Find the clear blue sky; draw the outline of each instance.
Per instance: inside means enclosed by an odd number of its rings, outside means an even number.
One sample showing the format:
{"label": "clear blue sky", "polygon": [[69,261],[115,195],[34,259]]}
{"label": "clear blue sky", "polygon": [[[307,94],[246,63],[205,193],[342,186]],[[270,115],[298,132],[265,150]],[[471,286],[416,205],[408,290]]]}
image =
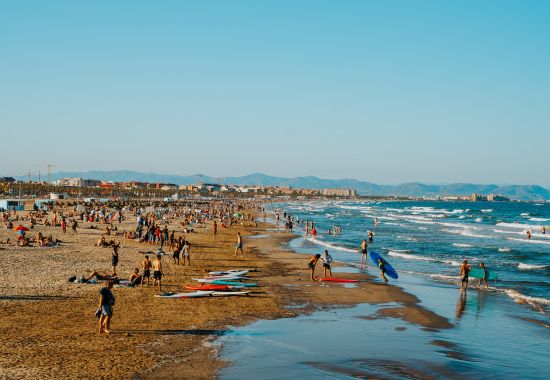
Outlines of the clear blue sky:
{"label": "clear blue sky", "polygon": [[203,173],[215,176],[235,176],[256,172],[284,176],[313,175],[328,178],[352,177],[381,183],[422,182],[531,183],[550,185],[550,1],[391,1],[96,1],[0,1],[0,122],[1,128],[0,175],[46,171],[46,164],[54,162],[56,171],[125,169],[175,174]]}

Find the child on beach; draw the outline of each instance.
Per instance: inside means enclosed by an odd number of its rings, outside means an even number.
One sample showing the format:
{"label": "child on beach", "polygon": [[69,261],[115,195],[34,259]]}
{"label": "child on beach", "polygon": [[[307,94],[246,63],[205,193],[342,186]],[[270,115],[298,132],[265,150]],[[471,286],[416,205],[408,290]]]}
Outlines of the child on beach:
{"label": "child on beach", "polygon": [[311,271],[311,281],[316,281],[316,279],[314,275],[315,268],[317,263],[321,256],[320,254],[316,254],[316,255],[310,257],[308,264],[308,267]]}
{"label": "child on beach", "polygon": [[325,250],[323,254],[320,258],[323,264],[324,273],[324,277],[327,277],[327,271],[328,269],[329,277],[332,277],[331,267],[330,265],[333,260],[332,256],[330,255],[329,254],[327,250]]}
{"label": "child on beach", "polygon": [[479,279],[478,285],[477,287],[479,290],[482,282],[482,281],[484,282],[486,290],[487,288],[488,290],[487,277],[487,273],[486,268],[484,262],[481,262],[479,266],[480,266],[480,269],[482,269],[484,274],[482,279]]}

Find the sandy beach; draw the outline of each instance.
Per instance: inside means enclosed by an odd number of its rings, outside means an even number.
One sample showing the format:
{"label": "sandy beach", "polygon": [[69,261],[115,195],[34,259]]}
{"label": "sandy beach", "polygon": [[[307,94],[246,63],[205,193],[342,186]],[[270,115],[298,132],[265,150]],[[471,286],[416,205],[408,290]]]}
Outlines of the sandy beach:
{"label": "sandy beach", "polygon": [[[275,319],[310,313],[324,306],[353,305],[360,303],[380,303],[395,302],[398,306],[384,312],[384,317],[400,318],[427,328],[437,329],[451,327],[447,320],[419,306],[419,300],[397,287],[384,285],[362,274],[338,274],[350,278],[367,280],[350,289],[340,284],[321,285],[310,281],[306,266],[308,255],[299,255],[284,247],[291,236],[277,231],[267,223],[246,223],[219,230],[215,238],[210,225],[185,235],[193,246],[191,267],[172,264],[171,253],[164,257],[164,276],[163,291],[184,291],[183,286],[211,271],[241,268],[258,268],[249,275],[262,286],[246,297],[214,297],[190,299],[156,299],[151,288],[135,288],[117,287],[113,289],[117,301],[112,322],[113,334],[98,335],[95,313],[100,285],[68,283],[68,277],[87,275],[93,270],[109,272],[111,249],[93,246],[104,230],[87,229],[89,223],[83,223],[76,233],[62,233],[59,227],[36,226],[32,233],[52,234],[63,242],[55,248],[2,246],[0,269],[5,275],[0,278],[0,320],[4,344],[0,358],[0,377],[5,379],[26,378],[178,378],[213,379],[224,364],[217,356],[217,347],[208,344],[224,333],[229,326],[241,326],[259,319]],[[138,252],[153,248],[121,237],[122,244],[118,273],[126,279],[144,256]],[[232,257],[238,231],[244,236],[245,258]],[[117,228],[129,230],[135,225],[133,220],[126,220]],[[3,229],[0,238],[14,237],[14,231]],[[176,235],[183,233],[174,221],[170,229],[176,228]],[[305,305],[299,308],[287,309],[288,305]],[[262,235],[262,239],[254,239],[253,235]]]}

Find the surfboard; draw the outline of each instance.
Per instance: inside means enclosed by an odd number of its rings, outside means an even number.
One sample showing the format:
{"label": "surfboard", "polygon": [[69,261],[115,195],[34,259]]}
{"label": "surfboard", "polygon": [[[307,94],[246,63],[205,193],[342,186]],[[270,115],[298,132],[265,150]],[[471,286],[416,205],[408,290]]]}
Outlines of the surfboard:
{"label": "surfboard", "polygon": [[162,298],[189,298],[200,297],[209,296],[214,292],[212,291],[195,291],[197,292],[185,293],[164,293],[157,295],[155,295],[155,297]]}
{"label": "surfboard", "polygon": [[219,292],[214,292],[213,291],[212,296],[240,296],[247,295],[252,292],[248,291],[244,291],[232,292],[221,292],[217,291]]}
{"label": "surfboard", "polygon": [[354,283],[359,282],[359,280],[342,278],[320,278],[320,281],[325,282],[329,282],[346,283]]}
{"label": "surfboard", "polygon": [[370,253],[370,257],[377,267],[378,265],[378,259],[381,259],[385,267],[386,272],[385,273],[390,277],[394,279],[398,279],[398,275],[397,273],[391,265],[381,256],[377,253],[373,251],[371,252]]}
{"label": "surfboard", "polygon": [[242,277],[238,276],[240,277],[215,277],[211,278],[193,279],[193,280],[198,282],[205,283],[212,283],[215,281],[233,281],[246,280],[247,278]]}
{"label": "surfboard", "polygon": [[251,271],[252,270],[247,269],[245,270],[232,270],[213,272],[209,272],[209,275],[212,276],[220,276],[231,275],[235,275],[239,276],[240,275],[244,275]]}
{"label": "surfboard", "polygon": [[205,285],[199,286],[189,285],[185,285],[185,288],[189,290],[193,290],[198,291],[198,290],[207,291],[222,291],[229,290],[231,286],[223,285]]}
{"label": "surfboard", "polygon": [[220,280],[216,280],[212,282],[212,284],[217,285],[239,286],[248,287],[258,287],[258,284],[256,283],[244,283],[228,281]]}
{"label": "surfboard", "polygon": [[[482,269],[478,267],[472,267],[472,268],[469,273],[469,277],[473,278],[482,279],[483,279],[484,275],[484,274]],[[497,280],[498,277],[497,274],[491,271],[486,269],[487,279],[488,280]]]}

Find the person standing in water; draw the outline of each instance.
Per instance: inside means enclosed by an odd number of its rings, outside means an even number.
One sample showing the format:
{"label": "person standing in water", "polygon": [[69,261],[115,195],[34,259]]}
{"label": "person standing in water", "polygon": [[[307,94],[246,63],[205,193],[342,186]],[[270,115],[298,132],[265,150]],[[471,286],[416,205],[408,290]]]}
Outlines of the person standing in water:
{"label": "person standing in water", "polygon": [[485,266],[483,262],[481,262],[479,266],[480,268],[483,272],[483,278],[479,280],[477,288],[480,289],[480,288],[482,281],[484,282],[486,290],[487,288],[488,290],[487,277],[487,271]]}
{"label": "person standing in water", "polygon": [[460,268],[461,288],[461,290],[466,290],[468,286],[469,278],[469,273],[472,267],[468,265],[468,260],[464,260],[463,263]]}
{"label": "person standing in water", "polygon": [[373,241],[374,233],[372,231],[368,231],[368,239],[371,244],[373,243]]}
{"label": "person standing in water", "polygon": [[368,240],[364,239],[361,244],[361,264],[368,265],[367,254],[367,241]]}
{"label": "person standing in water", "polygon": [[527,232],[527,236],[529,240],[531,239],[532,235],[531,231],[529,229]]}
{"label": "person standing in water", "polygon": [[385,265],[383,261],[379,257],[378,262],[378,267],[380,271],[380,275],[382,279],[383,279],[385,284],[388,284],[388,280],[385,275],[386,271]]}

